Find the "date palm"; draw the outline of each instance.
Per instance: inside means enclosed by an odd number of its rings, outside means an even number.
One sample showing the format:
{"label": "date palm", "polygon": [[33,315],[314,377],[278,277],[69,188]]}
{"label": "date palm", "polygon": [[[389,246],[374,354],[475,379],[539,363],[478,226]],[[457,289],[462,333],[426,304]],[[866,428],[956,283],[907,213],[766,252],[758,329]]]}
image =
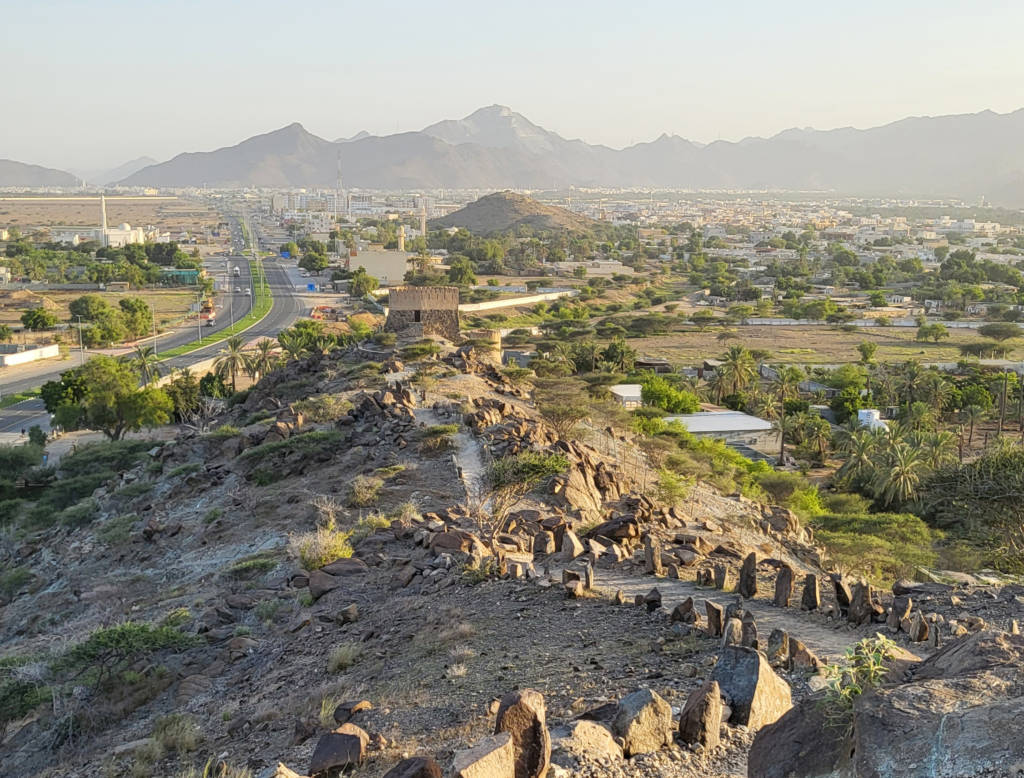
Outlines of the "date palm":
{"label": "date palm", "polygon": [[842,434],[837,434],[837,448],[846,455],[846,459],[837,471],[836,475],[838,479],[858,483],[868,483],[874,478],[879,456],[880,435],[866,427],[860,427],[853,429],[844,429]]}
{"label": "date palm", "polygon": [[885,464],[876,472],[875,491],[879,499],[885,507],[909,502],[916,497],[920,486],[922,474],[926,469],[926,465],[919,450],[900,440],[888,449]]}
{"label": "date palm", "polygon": [[309,339],[305,334],[294,329],[285,330],[278,334],[278,342],[286,354],[288,360],[295,360],[300,358],[308,353],[310,346]]}
{"label": "date palm", "polygon": [[145,386],[158,378],[162,375],[160,360],[152,346],[136,346],[135,351],[131,356],[130,363],[139,373]]}
{"label": "date palm", "polygon": [[757,371],[755,362],[749,350],[742,345],[732,345],[722,357],[722,364],[717,369],[722,375],[728,394],[740,394],[756,377]]}
{"label": "date palm", "polygon": [[244,342],[241,336],[235,335],[226,341],[225,348],[221,349],[220,354],[215,360],[213,364],[214,371],[222,378],[230,376],[233,393],[237,389],[236,382],[238,373],[246,370],[246,355],[243,350]]}
{"label": "date palm", "polygon": [[987,414],[985,409],[978,405],[968,405],[962,409],[961,414],[964,423],[968,425],[968,439],[967,444],[969,448],[973,441],[973,437],[975,430],[977,424],[984,419]]}
{"label": "date palm", "polygon": [[946,430],[936,432],[926,433],[922,436],[920,447],[922,457],[929,469],[936,470],[946,465],[956,461],[957,437],[953,432]]}

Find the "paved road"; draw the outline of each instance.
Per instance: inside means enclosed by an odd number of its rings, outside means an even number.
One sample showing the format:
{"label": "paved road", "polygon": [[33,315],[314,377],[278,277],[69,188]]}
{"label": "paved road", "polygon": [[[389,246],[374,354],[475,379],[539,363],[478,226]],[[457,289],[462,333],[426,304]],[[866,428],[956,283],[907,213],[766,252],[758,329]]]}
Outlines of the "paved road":
{"label": "paved road", "polygon": [[[242,334],[248,340],[275,336],[305,312],[305,303],[295,295],[295,289],[286,271],[271,261],[264,263],[265,274],[274,302],[271,312],[260,322]],[[17,433],[37,424],[44,430],[49,430],[49,417],[41,400],[35,399],[13,405],[0,412],[0,434]],[[215,356],[223,346],[222,342],[164,361],[164,369],[187,367]],[[66,361],[52,373],[2,385],[0,391],[7,393],[28,390],[39,386],[46,381],[58,379],[60,374],[78,363]],[[187,328],[159,337],[158,352],[198,339],[198,329]],[[248,275],[248,265],[243,257],[232,257],[231,265],[238,264],[242,269],[242,277],[234,279],[243,290],[252,283]],[[251,306],[251,298],[247,295],[235,295],[234,320],[246,314]],[[229,326],[228,315],[222,311],[215,327],[202,327],[202,335],[208,335]]]}

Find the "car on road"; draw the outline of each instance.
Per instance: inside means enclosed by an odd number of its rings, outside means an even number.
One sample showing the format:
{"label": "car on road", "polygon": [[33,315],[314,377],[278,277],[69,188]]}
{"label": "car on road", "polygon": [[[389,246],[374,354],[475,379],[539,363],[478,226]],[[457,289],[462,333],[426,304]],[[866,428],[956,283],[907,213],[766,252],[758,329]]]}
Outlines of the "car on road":
{"label": "car on road", "polygon": [[234,293],[236,294],[240,294],[241,292],[241,288],[239,287],[235,287],[234,289]]}

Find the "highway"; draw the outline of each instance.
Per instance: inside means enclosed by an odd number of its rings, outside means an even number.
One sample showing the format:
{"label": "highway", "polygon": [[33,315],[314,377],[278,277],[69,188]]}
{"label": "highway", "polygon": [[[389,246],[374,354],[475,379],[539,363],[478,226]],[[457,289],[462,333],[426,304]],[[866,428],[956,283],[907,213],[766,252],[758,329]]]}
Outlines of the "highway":
{"label": "highway", "polygon": [[[295,289],[285,270],[271,261],[262,263],[273,300],[273,307],[264,319],[241,334],[248,341],[264,337],[274,337],[304,313],[305,305],[295,294]],[[31,399],[0,410],[0,433],[17,433],[37,424],[44,430],[49,430],[49,417],[41,400]],[[227,305],[219,309],[215,326],[188,327],[160,336],[156,340],[158,353],[196,340],[201,336],[207,336],[231,325]],[[243,293],[246,288],[253,288],[247,260],[242,255],[228,258],[229,267],[239,266],[241,274],[239,278],[228,277],[233,298],[233,320],[237,320],[250,311],[253,297]],[[72,359],[63,361],[52,370],[0,384],[0,393],[7,395],[37,388],[47,381],[59,379],[61,373],[77,365],[79,361]],[[223,341],[162,362],[163,372],[188,367],[216,356],[224,346]],[[240,294],[232,293],[235,285],[244,291]]]}

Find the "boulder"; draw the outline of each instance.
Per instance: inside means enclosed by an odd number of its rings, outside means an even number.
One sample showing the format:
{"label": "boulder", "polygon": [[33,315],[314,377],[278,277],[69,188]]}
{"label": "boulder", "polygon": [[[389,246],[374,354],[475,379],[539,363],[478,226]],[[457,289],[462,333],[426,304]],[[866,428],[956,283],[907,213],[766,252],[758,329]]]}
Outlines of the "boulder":
{"label": "boulder", "polygon": [[646,595],[642,597],[642,603],[645,605],[648,612],[652,613],[660,608],[662,604],[662,596],[659,590],[655,587]]}
{"label": "boulder", "polygon": [[752,552],[745,557],[740,573],[740,576],[737,591],[744,599],[750,599],[756,596],[758,590],[757,585],[757,557],[755,552]]}
{"label": "boulder", "polygon": [[841,616],[846,617],[852,600],[852,594],[849,586],[843,575],[834,572],[830,577],[833,585],[835,595],[840,611]]}
{"label": "boulder", "polygon": [[366,746],[364,740],[356,734],[333,732],[321,736],[314,750],[310,763],[309,774],[314,777],[360,765],[365,758]]}
{"label": "boulder", "polygon": [[722,635],[724,619],[724,609],[719,605],[707,599],[705,603],[708,625],[708,634],[712,637],[719,637]]}
{"label": "boulder", "polygon": [[439,764],[432,758],[428,756],[418,756],[404,759],[384,774],[383,778],[441,778],[442,772]]}
{"label": "boulder", "polygon": [[596,721],[581,719],[569,724],[567,734],[557,740],[556,745],[559,750],[590,761],[605,759],[612,761],[620,761],[623,756],[623,750],[607,726]]}
{"label": "boulder", "polygon": [[515,761],[512,737],[508,731],[486,737],[470,748],[457,752],[454,757],[452,771],[456,778],[515,778]]}
{"label": "boulder", "polygon": [[366,700],[353,700],[340,703],[335,709],[333,713],[333,718],[337,724],[342,725],[348,723],[357,713],[373,709],[372,704]]}
{"label": "boulder", "polygon": [[644,536],[644,547],[645,573],[651,575],[660,576],[664,574],[660,542],[650,534]]}
{"label": "boulder", "polygon": [[546,723],[545,704],[543,696],[538,692],[531,689],[522,689],[505,695],[500,702],[496,718],[495,733],[508,732],[512,738],[515,767],[515,778],[544,778],[550,765],[551,741]]}
{"label": "boulder", "polygon": [[774,667],[788,667],[790,659],[790,639],[788,633],[780,629],[773,629],[768,639],[766,654],[770,664]]}
{"label": "boulder", "polygon": [[725,590],[727,587],[729,577],[726,565],[720,563],[713,566],[714,582],[714,587],[720,590]]}
{"label": "boulder", "polygon": [[617,713],[613,722],[613,732],[623,740],[624,753],[628,757],[640,754],[654,752],[672,743],[673,731],[672,711],[670,705],[654,691],[645,688],[636,691],[623,698],[619,703]]}
{"label": "boulder", "polygon": [[929,625],[921,611],[917,611],[911,621],[908,632],[909,638],[912,642],[923,642],[927,640],[929,636]]}
{"label": "boulder", "polygon": [[801,604],[801,610],[813,611],[819,609],[821,604],[820,590],[818,577],[814,574],[808,574],[805,576]]}
{"label": "boulder", "polygon": [[775,584],[773,602],[776,607],[789,607],[794,590],[794,573],[793,568],[788,565],[784,564],[779,569]]}
{"label": "boulder", "polygon": [[745,725],[754,730],[776,721],[792,707],[791,691],[789,685],[774,672],[763,654],[751,648],[735,645],[724,646],[711,678],[718,682],[732,711],[730,722]]}
{"label": "boulder", "polygon": [[310,595],[315,601],[325,594],[338,588],[341,584],[338,578],[320,570],[315,570],[309,573],[308,584]]}
{"label": "boulder", "polygon": [[347,558],[340,558],[322,567],[321,571],[333,576],[344,577],[342,576],[356,575],[367,573],[369,569],[368,565],[362,560],[356,557],[349,557]]}
{"label": "boulder", "polygon": [[564,533],[561,545],[560,554],[561,558],[566,561],[570,561],[577,558],[585,553],[584,547],[574,532],[567,528]]}
{"label": "boulder", "polygon": [[680,622],[690,624],[697,622],[697,615],[694,609],[694,605],[692,597],[688,597],[686,600],[676,605],[671,614],[670,619],[671,623]]}
{"label": "boulder", "polygon": [[752,613],[746,611],[741,618],[741,645],[757,649],[760,648],[756,623]]}
{"label": "boulder", "polygon": [[727,618],[722,630],[722,641],[721,645],[723,649],[727,646],[738,645],[742,643],[743,629],[742,624],[740,620],[735,618]]}
{"label": "boulder", "polygon": [[855,584],[853,588],[847,617],[850,623],[859,626],[871,623],[880,620],[884,612],[882,606],[878,603],[872,586],[868,583],[861,581]]}
{"label": "boulder", "polygon": [[554,533],[547,531],[542,531],[533,536],[532,548],[534,555],[546,555],[554,553],[556,549],[555,538]]}
{"label": "boulder", "polygon": [[700,687],[690,694],[681,712],[678,731],[681,741],[689,745],[699,744],[707,748],[715,748],[719,743],[723,709],[719,684],[713,680],[707,680]]}

